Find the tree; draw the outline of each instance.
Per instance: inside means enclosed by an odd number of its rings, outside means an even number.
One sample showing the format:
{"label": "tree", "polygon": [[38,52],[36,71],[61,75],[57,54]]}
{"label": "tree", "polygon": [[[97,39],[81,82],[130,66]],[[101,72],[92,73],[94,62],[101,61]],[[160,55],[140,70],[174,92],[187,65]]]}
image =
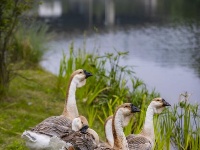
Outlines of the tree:
{"label": "tree", "polygon": [[12,44],[14,37],[14,32],[15,34],[17,28],[20,23],[20,18],[24,12],[30,9],[33,5],[33,0],[0,0],[0,95],[5,94],[5,92],[8,88],[9,86],[10,80],[13,74],[12,73],[12,62],[11,58],[13,50],[12,49]]}

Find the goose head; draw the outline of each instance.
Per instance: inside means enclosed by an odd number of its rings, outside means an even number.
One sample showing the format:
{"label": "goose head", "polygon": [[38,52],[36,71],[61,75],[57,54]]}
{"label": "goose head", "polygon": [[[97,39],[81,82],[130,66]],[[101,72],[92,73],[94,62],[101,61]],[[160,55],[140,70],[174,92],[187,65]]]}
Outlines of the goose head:
{"label": "goose head", "polygon": [[159,98],[154,98],[150,104],[151,108],[152,107],[154,111],[154,113],[159,114],[163,111],[166,106],[172,106],[162,98],[158,97]]}
{"label": "goose head", "polygon": [[131,114],[136,112],[140,112],[140,109],[135,106],[131,103],[125,103],[121,105],[120,105],[117,110],[117,112],[121,112],[121,114],[122,114],[126,117],[131,115]]}
{"label": "goose head", "polygon": [[117,109],[116,113],[123,118],[122,121],[122,127],[128,126],[126,125],[128,124],[130,120],[133,115],[133,113],[140,112],[140,109],[135,106],[131,103],[125,103],[121,105],[117,108]]}
{"label": "goose head", "polygon": [[86,83],[86,79],[91,76],[93,75],[91,73],[86,71],[87,70],[81,69],[77,69],[79,70],[74,71],[71,76],[71,77],[74,83],[75,82],[76,83],[76,87],[79,87],[77,88],[84,86]]}
{"label": "goose head", "polygon": [[77,131],[81,131],[82,133],[86,133],[87,129],[89,128],[87,119],[83,116],[78,116],[80,117],[75,117],[77,118],[73,119],[72,124],[72,130]]}

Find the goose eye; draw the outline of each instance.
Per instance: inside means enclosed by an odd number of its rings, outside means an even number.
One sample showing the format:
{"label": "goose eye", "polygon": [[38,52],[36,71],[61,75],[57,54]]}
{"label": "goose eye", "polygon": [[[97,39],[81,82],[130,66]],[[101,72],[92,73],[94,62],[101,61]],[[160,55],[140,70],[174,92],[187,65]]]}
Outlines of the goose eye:
{"label": "goose eye", "polygon": [[156,101],[160,101],[158,98]]}
{"label": "goose eye", "polygon": [[80,75],[82,72],[79,72]]}

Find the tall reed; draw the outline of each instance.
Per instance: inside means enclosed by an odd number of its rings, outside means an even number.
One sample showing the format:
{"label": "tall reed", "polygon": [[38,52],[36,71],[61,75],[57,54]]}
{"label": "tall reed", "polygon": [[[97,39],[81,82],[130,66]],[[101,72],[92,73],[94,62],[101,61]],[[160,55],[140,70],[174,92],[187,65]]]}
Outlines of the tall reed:
{"label": "tall reed", "polygon": [[38,23],[36,24],[38,25],[34,24],[29,26],[23,25],[18,29],[14,36],[14,41],[12,47],[12,53],[11,59],[13,63],[19,62],[23,62],[25,66],[37,65],[41,60],[44,53],[47,49],[44,46],[45,43],[48,39],[47,33],[48,27],[45,25]]}
{"label": "tall reed", "polygon": [[[116,107],[125,102],[131,102],[135,105],[141,108],[141,113],[137,113],[128,126],[124,130],[126,135],[132,133],[139,133],[141,130],[144,122],[146,110],[148,105],[152,99],[160,95],[154,91],[149,92],[144,82],[138,78],[136,78],[132,67],[128,66],[122,66],[119,62],[129,53],[116,51],[113,53],[105,53],[104,55],[100,55],[97,53],[88,53],[85,49],[81,50],[82,49],[75,50],[72,42],[70,46],[68,55],[64,54],[60,64],[59,77],[57,83],[57,89],[65,95],[66,84],[63,84],[69,79],[71,72],[79,68],[83,68],[93,73],[94,76],[88,79],[86,86],[78,90],[76,95],[80,112],[82,114],[87,116],[90,126],[96,130],[102,138],[103,136],[103,125],[105,120],[108,116],[112,115],[116,108]],[[187,150],[192,149],[197,150],[200,146],[199,109],[199,105],[189,103],[187,93],[186,93],[184,99],[165,111],[161,114],[154,117],[155,135],[156,139],[155,150],[165,149],[169,150],[173,146],[179,150]],[[126,83],[131,83],[131,87]]]}
{"label": "tall reed", "polygon": [[199,105],[197,104],[190,104],[188,100],[188,92],[181,94],[180,97],[184,97],[181,100],[170,109],[165,111],[159,118],[156,118],[156,131],[155,129],[156,135],[156,149],[165,149],[163,148],[170,150],[170,146],[172,146],[176,149],[181,150],[195,150],[199,149],[200,145],[200,130],[199,121],[200,123]]}
{"label": "tall reed", "polygon": [[[131,102],[140,107],[146,107],[145,103],[146,104],[154,97],[159,95],[153,91],[149,92],[143,82],[137,78],[135,76],[132,66],[124,66],[119,63],[121,59],[128,55],[128,52],[122,52],[116,51],[113,53],[105,53],[103,56],[98,53],[88,53],[85,49],[81,50],[82,49],[75,50],[72,42],[69,48],[69,55],[63,54],[63,58],[60,63],[60,67],[59,76],[57,86],[58,91],[63,91],[63,94],[65,94],[66,84],[62,84],[69,80],[70,74],[75,70],[79,68],[83,68],[91,72],[94,76],[88,79],[87,83],[85,87],[78,90],[76,96],[78,103],[79,109],[82,114],[86,115],[88,119],[90,124],[102,134],[103,128],[103,124],[105,120],[108,116],[112,115],[116,108],[116,107],[125,102]],[[135,120],[134,122],[134,126],[128,126],[125,130],[126,133],[130,133],[138,124]],[[142,117],[139,114],[137,117],[138,118]],[[128,82],[130,86],[128,86]],[[140,121],[140,125],[142,124]]]}

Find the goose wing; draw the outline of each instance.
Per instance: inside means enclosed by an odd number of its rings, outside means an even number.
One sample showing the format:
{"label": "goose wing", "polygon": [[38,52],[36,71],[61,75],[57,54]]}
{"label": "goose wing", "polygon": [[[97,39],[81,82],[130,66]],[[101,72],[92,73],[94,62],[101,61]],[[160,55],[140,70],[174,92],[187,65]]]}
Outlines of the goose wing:
{"label": "goose wing", "polygon": [[45,122],[52,123],[62,126],[66,126],[71,128],[71,125],[72,121],[64,116],[60,115],[62,116],[54,116],[47,118],[40,123],[43,123]]}
{"label": "goose wing", "polygon": [[46,118],[50,120],[45,121],[45,120],[39,124],[35,127],[30,130],[36,133],[39,133],[44,134],[50,136],[57,136],[59,137],[63,135],[63,134],[67,134],[72,131],[71,126],[72,125],[68,126],[65,126],[67,123],[62,120],[60,121],[62,122],[58,122],[59,120],[58,118],[58,121],[57,121],[53,119],[53,121],[49,121],[51,120],[48,118]]}
{"label": "goose wing", "polygon": [[97,146],[99,147],[94,150],[115,150],[113,148],[106,143],[101,143]]}
{"label": "goose wing", "polygon": [[72,147],[76,150],[93,150],[98,147],[96,146],[98,145],[96,145],[94,137],[90,134],[88,133],[84,134],[78,131],[78,132],[73,131],[69,134],[64,135],[60,138],[67,143],[71,143],[73,145]]}
{"label": "goose wing", "polygon": [[150,150],[152,149],[152,145],[150,141],[145,137],[141,135],[135,135],[131,134],[133,135],[129,135],[127,138],[128,145],[130,150]]}

